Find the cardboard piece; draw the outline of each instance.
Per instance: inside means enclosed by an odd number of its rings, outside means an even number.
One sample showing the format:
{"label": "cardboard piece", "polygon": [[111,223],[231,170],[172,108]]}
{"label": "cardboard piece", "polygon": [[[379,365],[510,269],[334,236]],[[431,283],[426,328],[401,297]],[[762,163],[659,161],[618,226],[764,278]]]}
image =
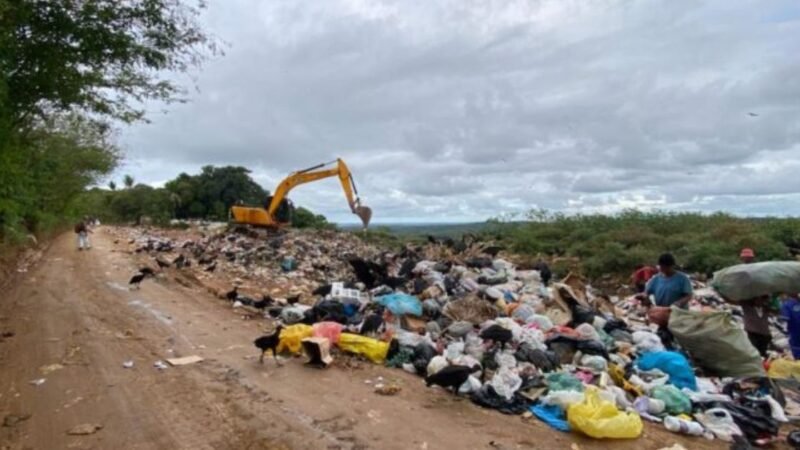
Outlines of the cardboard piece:
{"label": "cardboard piece", "polygon": [[178,366],[192,364],[203,361],[202,357],[195,355],[191,355],[193,356],[189,356],[177,358],[171,358],[165,359],[169,364],[173,366]]}

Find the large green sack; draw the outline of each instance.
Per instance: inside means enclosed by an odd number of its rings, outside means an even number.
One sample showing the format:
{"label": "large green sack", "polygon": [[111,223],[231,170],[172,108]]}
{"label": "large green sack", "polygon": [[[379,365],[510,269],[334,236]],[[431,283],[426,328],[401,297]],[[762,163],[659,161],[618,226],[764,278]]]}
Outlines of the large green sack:
{"label": "large green sack", "polygon": [[714,273],[712,287],[725,298],[733,302],[737,302],[775,293],[786,293],[793,294],[800,293],[800,262],[786,261],[772,261],[750,264],[742,264],[726,268]]}
{"label": "large green sack", "polygon": [[678,342],[690,355],[696,364],[714,375],[722,377],[737,377],[766,376],[761,358],[758,352],[752,345],[743,329],[733,319],[730,313],[725,311],[702,312],[698,311],[691,311],[673,307],[671,313],[668,327]]}

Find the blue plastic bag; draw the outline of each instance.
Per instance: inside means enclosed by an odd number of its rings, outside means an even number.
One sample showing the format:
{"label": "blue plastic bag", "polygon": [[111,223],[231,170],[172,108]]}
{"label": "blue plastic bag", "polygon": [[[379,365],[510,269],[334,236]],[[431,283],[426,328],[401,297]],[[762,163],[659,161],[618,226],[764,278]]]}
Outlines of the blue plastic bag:
{"label": "blue plastic bag", "polygon": [[647,370],[658,369],[669,375],[669,382],[680,389],[686,388],[697,391],[696,379],[692,368],[687,360],[681,353],[669,351],[657,351],[655,352],[648,352],[644,354],[636,360],[635,365],[642,370]]}
{"label": "blue plastic bag", "polygon": [[570,432],[570,427],[566,419],[565,411],[559,405],[545,405],[540,403],[530,407],[530,410],[535,416],[550,426],[555,429],[564,432]]}
{"label": "blue plastic bag", "polygon": [[394,293],[383,296],[377,298],[377,302],[389,309],[392,314],[397,315],[408,315],[421,316],[423,311],[422,304],[419,299],[411,295],[403,293]]}

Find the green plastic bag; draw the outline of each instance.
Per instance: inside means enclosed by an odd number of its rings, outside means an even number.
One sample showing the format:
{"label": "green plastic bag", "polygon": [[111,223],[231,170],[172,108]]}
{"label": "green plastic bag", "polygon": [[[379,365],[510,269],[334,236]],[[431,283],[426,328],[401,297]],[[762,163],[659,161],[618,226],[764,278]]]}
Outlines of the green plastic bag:
{"label": "green plastic bag", "polygon": [[724,377],[762,377],[766,376],[759,353],[753,346],[741,326],[735,323],[730,313],[725,311],[714,311],[710,312],[692,311],[672,307],[668,327],[682,348],[687,351],[696,364],[717,376]]}
{"label": "green plastic bag", "polygon": [[800,292],[800,262],[794,261],[769,261],[764,262],[731,266],[714,273],[712,285],[723,297],[733,302],[737,302],[762,296],[778,293],[795,293]]}
{"label": "green plastic bag", "polygon": [[548,374],[546,379],[549,391],[564,391],[564,390],[580,392],[584,392],[584,384],[572,374],[557,372]]}
{"label": "green plastic bag", "polygon": [[586,392],[584,401],[570,406],[567,412],[567,420],[573,430],[577,430],[593,438],[605,438],[628,439],[640,437],[643,429],[643,424],[638,414],[619,411],[613,403],[600,399],[597,388],[591,387]]}
{"label": "green plastic bag", "polygon": [[692,407],[691,400],[681,391],[673,385],[656,386],[649,395],[653,398],[663,401],[665,405],[665,412],[670,415],[689,414],[692,412]]}

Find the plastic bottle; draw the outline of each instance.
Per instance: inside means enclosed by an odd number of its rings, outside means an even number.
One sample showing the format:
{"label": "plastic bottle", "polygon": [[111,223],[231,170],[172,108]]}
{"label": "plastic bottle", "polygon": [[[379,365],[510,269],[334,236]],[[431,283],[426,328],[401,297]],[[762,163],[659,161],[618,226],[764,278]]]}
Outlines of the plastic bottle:
{"label": "plastic bottle", "polygon": [[672,432],[699,436],[704,434],[704,430],[702,425],[696,422],[687,420],[672,416],[667,416],[664,420],[665,428]]}

